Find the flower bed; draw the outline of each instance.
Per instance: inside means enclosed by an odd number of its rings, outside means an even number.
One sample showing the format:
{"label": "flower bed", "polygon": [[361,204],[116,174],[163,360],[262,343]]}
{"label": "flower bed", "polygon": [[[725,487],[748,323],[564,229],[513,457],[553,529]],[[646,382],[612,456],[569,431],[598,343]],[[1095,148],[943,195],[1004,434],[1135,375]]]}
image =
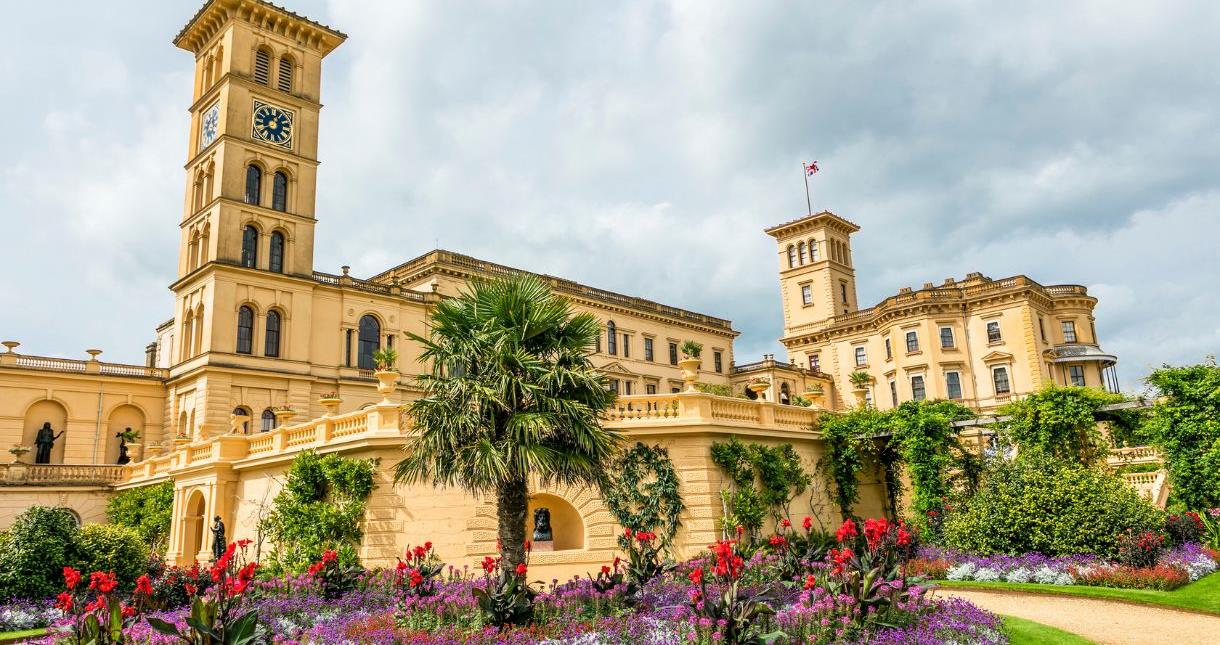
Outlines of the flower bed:
{"label": "flower bed", "polygon": [[53,600],[42,601],[14,600],[0,607],[0,632],[6,632],[21,631],[46,627],[63,617],[62,612],[54,606]]}
{"label": "flower bed", "polygon": [[923,575],[932,579],[1064,585],[1074,584],[1128,588],[1167,590],[1176,589],[1215,571],[1220,554],[1197,543],[1187,543],[1160,553],[1151,566],[1132,566],[1106,561],[1090,555],[1078,555],[1050,557],[1034,553],[1016,556],[1002,555],[983,556],[934,547],[920,548],[908,569],[912,575]]}
{"label": "flower bed", "polygon": [[99,622],[107,629],[121,629],[125,643],[178,644],[201,623],[218,632],[264,634],[268,643],[344,645],[349,643],[431,645],[481,644],[674,645],[732,645],[767,641],[780,637],[799,643],[1008,643],[999,618],[963,601],[935,600],[926,585],[909,584],[903,574],[915,539],[904,525],[871,519],[861,526],[849,521],[841,527],[829,552],[809,548],[813,541],[783,525],[780,532],[747,556],[737,539],[712,544],[707,554],[683,563],[663,562],[653,533],[629,534],[625,560],[608,563],[596,574],[561,582],[528,582],[528,564],[509,566],[489,556],[480,571],[445,567],[429,546],[412,549],[394,570],[367,571],[341,564],[329,551],[303,575],[253,579],[258,564],[245,561],[243,545],[231,545],[222,560],[200,574],[171,569],[164,575],[210,582],[206,589],[193,582],[182,584],[189,606],[158,608],[157,581],[142,577],[134,591],[116,588],[112,577],[99,573],[89,576],[87,589],[79,572],[65,570],[68,591],[59,600],[65,611],[48,643],[74,629],[77,635]]}

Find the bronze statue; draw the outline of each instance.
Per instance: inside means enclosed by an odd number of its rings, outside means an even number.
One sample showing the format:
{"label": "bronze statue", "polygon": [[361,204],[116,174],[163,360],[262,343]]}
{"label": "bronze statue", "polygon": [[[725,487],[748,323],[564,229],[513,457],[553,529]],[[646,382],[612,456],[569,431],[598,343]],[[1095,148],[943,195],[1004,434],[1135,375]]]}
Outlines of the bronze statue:
{"label": "bronze statue", "polygon": [[50,462],[52,449],[56,440],[64,434],[63,430],[57,434],[52,430],[50,422],[44,422],[43,426],[39,430],[35,440],[36,450],[35,464],[49,464]]}
{"label": "bronze statue", "polygon": [[538,507],[534,513],[534,523],[533,542],[548,542],[553,540],[553,534],[549,509],[544,507]]}
{"label": "bronze statue", "polygon": [[126,438],[131,434],[131,428],[126,428],[126,430],[116,433],[115,437],[120,439],[119,452],[117,464],[122,465],[129,463],[130,459],[126,443],[127,443]]}
{"label": "bronze statue", "polygon": [[224,553],[227,545],[226,542],[225,527],[219,515],[216,515],[211,530],[213,537],[212,548],[213,562],[220,560]]}

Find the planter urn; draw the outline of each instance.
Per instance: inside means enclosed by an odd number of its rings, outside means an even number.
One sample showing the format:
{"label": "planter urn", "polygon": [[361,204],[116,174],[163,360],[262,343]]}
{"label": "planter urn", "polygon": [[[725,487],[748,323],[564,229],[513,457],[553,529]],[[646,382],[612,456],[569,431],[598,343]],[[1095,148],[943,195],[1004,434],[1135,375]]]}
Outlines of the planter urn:
{"label": "planter urn", "polygon": [[677,362],[682,372],[682,377],[685,384],[684,392],[696,392],[695,382],[698,380],[698,371],[701,365],[701,359],[697,358],[687,357]]}
{"label": "planter urn", "polygon": [[765,394],[770,387],[770,383],[764,382],[752,382],[747,386],[750,391],[754,393],[759,401],[765,401],[766,397]]}
{"label": "planter urn", "polygon": [[397,382],[400,376],[399,372],[390,370],[379,370],[373,373],[378,382],[377,390],[384,398],[378,405],[396,405],[389,397],[397,390]]}
{"label": "planter urn", "polygon": [[342,401],[340,398],[334,397],[319,398],[319,404],[323,406],[325,410],[324,416],[329,417],[335,416]]}

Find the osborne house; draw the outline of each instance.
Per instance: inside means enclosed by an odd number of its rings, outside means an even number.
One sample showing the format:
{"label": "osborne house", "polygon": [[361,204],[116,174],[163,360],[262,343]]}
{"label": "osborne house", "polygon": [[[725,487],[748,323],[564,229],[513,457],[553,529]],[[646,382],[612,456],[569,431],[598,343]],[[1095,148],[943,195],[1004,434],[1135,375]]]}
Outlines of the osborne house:
{"label": "osborne house", "polygon": [[[426,335],[429,310],[473,278],[524,271],[450,251],[434,249],[370,277],[320,272],[313,266],[317,217],[344,217],[345,213],[315,213],[323,59],[345,41],[344,33],[260,0],[208,0],[172,40],[195,61],[180,237],[173,312],[151,334],[144,365],[108,363],[97,349],[78,361],[25,354],[15,338],[0,355],[0,440],[17,458],[0,467],[0,530],[30,505],[67,506],[84,522],[105,522],[105,502],[114,492],[172,479],[175,490],[168,559],[182,564],[209,557],[211,517],[221,516],[232,538],[256,538],[258,520],[276,493],[292,457],[306,450],[380,459],[377,484],[364,519],[361,554],[369,564],[391,564],[405,545],[430,540],[449,562],[471,562],[495,551],[495,503],[454,489],[394,485],[391,472],[413,427],[402,406],[421,394],[412,377],[427,369],[408,334]],[[719,524],[721,474],[711,462],[710,445],[733,435],[766,444],[790,443],[809,465],[822,454],[818,416],[861,405],[889,409],[911,399],[954,399],[984,412],[1052,383],[1117,388],[1114,357],[1100,347],[1092,314],[1096,301],[1081,285],[1043,285],[1024,274],[995,280],[978,273],[904,289],[865,309],[857,302],[852,236],[860,227],[838,214],[820,211],[765,229],[775,240],[785,356],[738,361],[732,321],[551,276],[542,277],[577,310],[593,313],[604,327],[592,359],[619,396],[603,421],[632,441],[666,446],[678,470],[686,506],[675,547],[692,553],[715,539]],[[530,505],[551,510],[555,550],[534,555],[535,568],[580,572],[613,556],[618,528],[595,490],[532,486]],[[862,510],[879,509],[885,498],[877,481],[862,477]],[[395,347],[399,364],[376,372],[373,353]],[[809,509],[824,508],[817,485],[807,493]],[[681,355],[686,340],[703,345],[698,358]],[[69,347],[89,339],[63,339]]]}

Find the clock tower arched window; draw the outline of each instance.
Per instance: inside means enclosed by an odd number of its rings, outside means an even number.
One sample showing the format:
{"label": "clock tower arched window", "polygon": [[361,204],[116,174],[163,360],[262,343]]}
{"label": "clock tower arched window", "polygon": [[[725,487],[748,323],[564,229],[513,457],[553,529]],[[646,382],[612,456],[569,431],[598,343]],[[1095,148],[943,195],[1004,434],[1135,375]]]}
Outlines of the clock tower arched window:
{"label": "clock tower arched window", "polygon": [[252,225],[248,225],[243,229],[241,261],[241,266],[249,268],[256,268],[257,260],[257,252],[259,233],[257,229]]}
{"label": "clock tower arched window", "polygon": [[260,205],[261,189],[262,171],[257,165],[251,164],[247,168],[246,175],[245,198],[245,203],[256,205]]}
{"label": "clock tower arched window", "polygon": [[257,83],[264,85],[269,85],[270,80],[271,58],[271,54],[269,50],[265,48],[260,48],[255,52],[254,79]]}
{"label": "clock tower arched window", "polygon": [[288,185],[288,180],[287,175],[283,172],[276,172],[273,177],[272,208],[278,211],[285,212],[286,208]]}
{"label": "clock tower arched window", "polygon": [[270,357],[278,357],[280,353],[281,316],[278,311],[273,310],[268,312],[266,317],[265,338],[265,348],[264,355]]}
{"label": "clock tower arched window", "polygon": [[282,232],[276,231],[271,234],[269,248],[269,256],[268,269],[273,272],[280,273],[284,273],[284,260],[285,238]]}
{"label": "clock tower arched window", "polygon": [[253,338],[254,312],[249,306],[243,306],[238,310],[237,330],[236,353],[251,354]]}

